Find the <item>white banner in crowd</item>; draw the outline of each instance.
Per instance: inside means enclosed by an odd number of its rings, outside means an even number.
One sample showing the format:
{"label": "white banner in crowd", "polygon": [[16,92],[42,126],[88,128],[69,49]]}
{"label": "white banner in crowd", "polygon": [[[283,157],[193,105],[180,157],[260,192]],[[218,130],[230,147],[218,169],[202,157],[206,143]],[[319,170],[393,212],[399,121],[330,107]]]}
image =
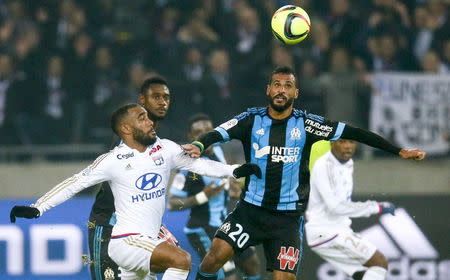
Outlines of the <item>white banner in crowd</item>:
{"label": "white banner in crowd", "polygon": [[370,128],[377,133],[404,148],[419,148],[424,150],[429,154],[437,155],[444,154],[449,151],[449,142],[448,138],[450,133],[450,76],[444,76],[421,74],[380,73],[373,76],[373,88],[370,121]]}

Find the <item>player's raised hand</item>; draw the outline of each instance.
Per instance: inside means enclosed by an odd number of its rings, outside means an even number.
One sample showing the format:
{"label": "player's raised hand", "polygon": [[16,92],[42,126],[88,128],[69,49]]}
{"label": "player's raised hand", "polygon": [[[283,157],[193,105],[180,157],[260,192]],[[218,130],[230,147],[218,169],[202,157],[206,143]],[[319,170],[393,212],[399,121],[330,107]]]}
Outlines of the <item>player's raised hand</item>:
{"label": "player's raised hand", "polygon": [[183,144],[185,145],[181,145],[181,146],[186,154],[193,158],[199,158],[201,154],[201,151],[199,147],[192,144]]}
{"label": "player's raised hand", "polygon": [[422,160],[425,158],[426,154],[426,152],[422,150],[418,149],[402,149],[399,153],[399,154],[402,158],[407,159]]}
{"label": "player's raised hand", "polygon": [[16,217],[27,218],[27,219],[38,218],[40,215],[40,213],[38,209],[34,207],[24,206],[15,206],[11,209],[10,214],[10,221],[13,223],[15,223],[16,219]]}
{"label": "player's raised hand", "polygon": [[235,178],[239,178],[248,176],[253,175],[258,176],[256,177],[261,178],[262,175],[261,170],[256,164],[250,163],[246,163],[242,165],[233,170],[233,175]]}
{"label": "player's raised hand", "polygon": [[384,214],[388,213],[392,215],[395,215],[395,212],[396,208],[394,204],[390,202],[380,202],[379,204],[380,210],[380,214]]}

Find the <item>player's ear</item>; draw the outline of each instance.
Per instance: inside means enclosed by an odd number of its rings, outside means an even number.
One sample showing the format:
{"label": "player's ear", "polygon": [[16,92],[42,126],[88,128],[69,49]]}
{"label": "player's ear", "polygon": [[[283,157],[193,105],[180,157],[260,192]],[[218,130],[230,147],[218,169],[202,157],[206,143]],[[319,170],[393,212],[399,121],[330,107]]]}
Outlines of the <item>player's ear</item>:
{"label": "player's ear", "polygon": [[145,101],[145,96],[142,94],[140,94],[139,97],[139,103],[142,105],[144,105]]}
{"label": "player's ear", "polygon": [[270,96],[270,85],[271,84],[267,85],[266,91],[266,95],[269,96]]}
{"label": "player's ear", "polygon": [[131,135],[132,133],[132,127],[128,124],[124,122],[121,125],[120,123],[119,129],[123,135]]}
{"label": "player's ear", "polygon": [[296,92],[294,99],[297,99],[299,95],[299,90],[297,87]]}

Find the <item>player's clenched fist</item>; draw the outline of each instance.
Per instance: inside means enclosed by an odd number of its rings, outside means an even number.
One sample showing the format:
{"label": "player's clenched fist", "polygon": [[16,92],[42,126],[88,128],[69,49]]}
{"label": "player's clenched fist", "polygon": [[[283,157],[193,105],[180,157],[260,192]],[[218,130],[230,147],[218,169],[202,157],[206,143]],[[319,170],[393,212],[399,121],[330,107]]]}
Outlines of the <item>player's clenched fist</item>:
{"label": "player's clenched fist", "polygon": [[425,158],[426,154],[426,152],[419,149],[402,149],[399,153],[400,156],[405,159],[423,160]]}
{"label": "player's clenched fist", "polygon": [[261,170],[256,164],[250,163],[246,163],[242,165],[233,170],[233,175],[235,178],[239,178],[248,176],[253,175],[258,176],[256,177],[261,178],[262,174],[261,175]]}
{"label": "player's clenched fist", "polygon": [[27,219],[38,218],[40,215],[40,213],[38,209],[34,207],[24,206],[15,206],[11,209],[10,216],[10,220],[13,224],[16,220],[16,217],[27,218]]}

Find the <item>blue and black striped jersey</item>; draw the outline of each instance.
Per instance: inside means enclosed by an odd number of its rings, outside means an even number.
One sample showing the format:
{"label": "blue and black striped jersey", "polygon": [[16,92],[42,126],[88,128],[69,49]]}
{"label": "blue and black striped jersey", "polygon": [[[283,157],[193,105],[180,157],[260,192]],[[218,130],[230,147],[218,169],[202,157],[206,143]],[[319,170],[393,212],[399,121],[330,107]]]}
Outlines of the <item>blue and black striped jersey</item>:
{"label": "blue and black striped jersey", "polygon": [[234,139],[240,140],[243,145],[246,161],[257,164],[261,169],[263,178],[259,179],[253,175],[246,178],[245,188],[242,194],[242,199],[251,204],[272,210],[285,211],[305,211],[309,194],[309,156],[312,144],[320,140],[337,140],[341,135],[345,127],[344,123],[327,120],[320,116],[309,114],[303,111],[294,109],[293,113],[288,118],[281,120],[272,119],[268,114],[268,108],[249,108],[249,109],[214,129],[221,134],[224,142]]}

